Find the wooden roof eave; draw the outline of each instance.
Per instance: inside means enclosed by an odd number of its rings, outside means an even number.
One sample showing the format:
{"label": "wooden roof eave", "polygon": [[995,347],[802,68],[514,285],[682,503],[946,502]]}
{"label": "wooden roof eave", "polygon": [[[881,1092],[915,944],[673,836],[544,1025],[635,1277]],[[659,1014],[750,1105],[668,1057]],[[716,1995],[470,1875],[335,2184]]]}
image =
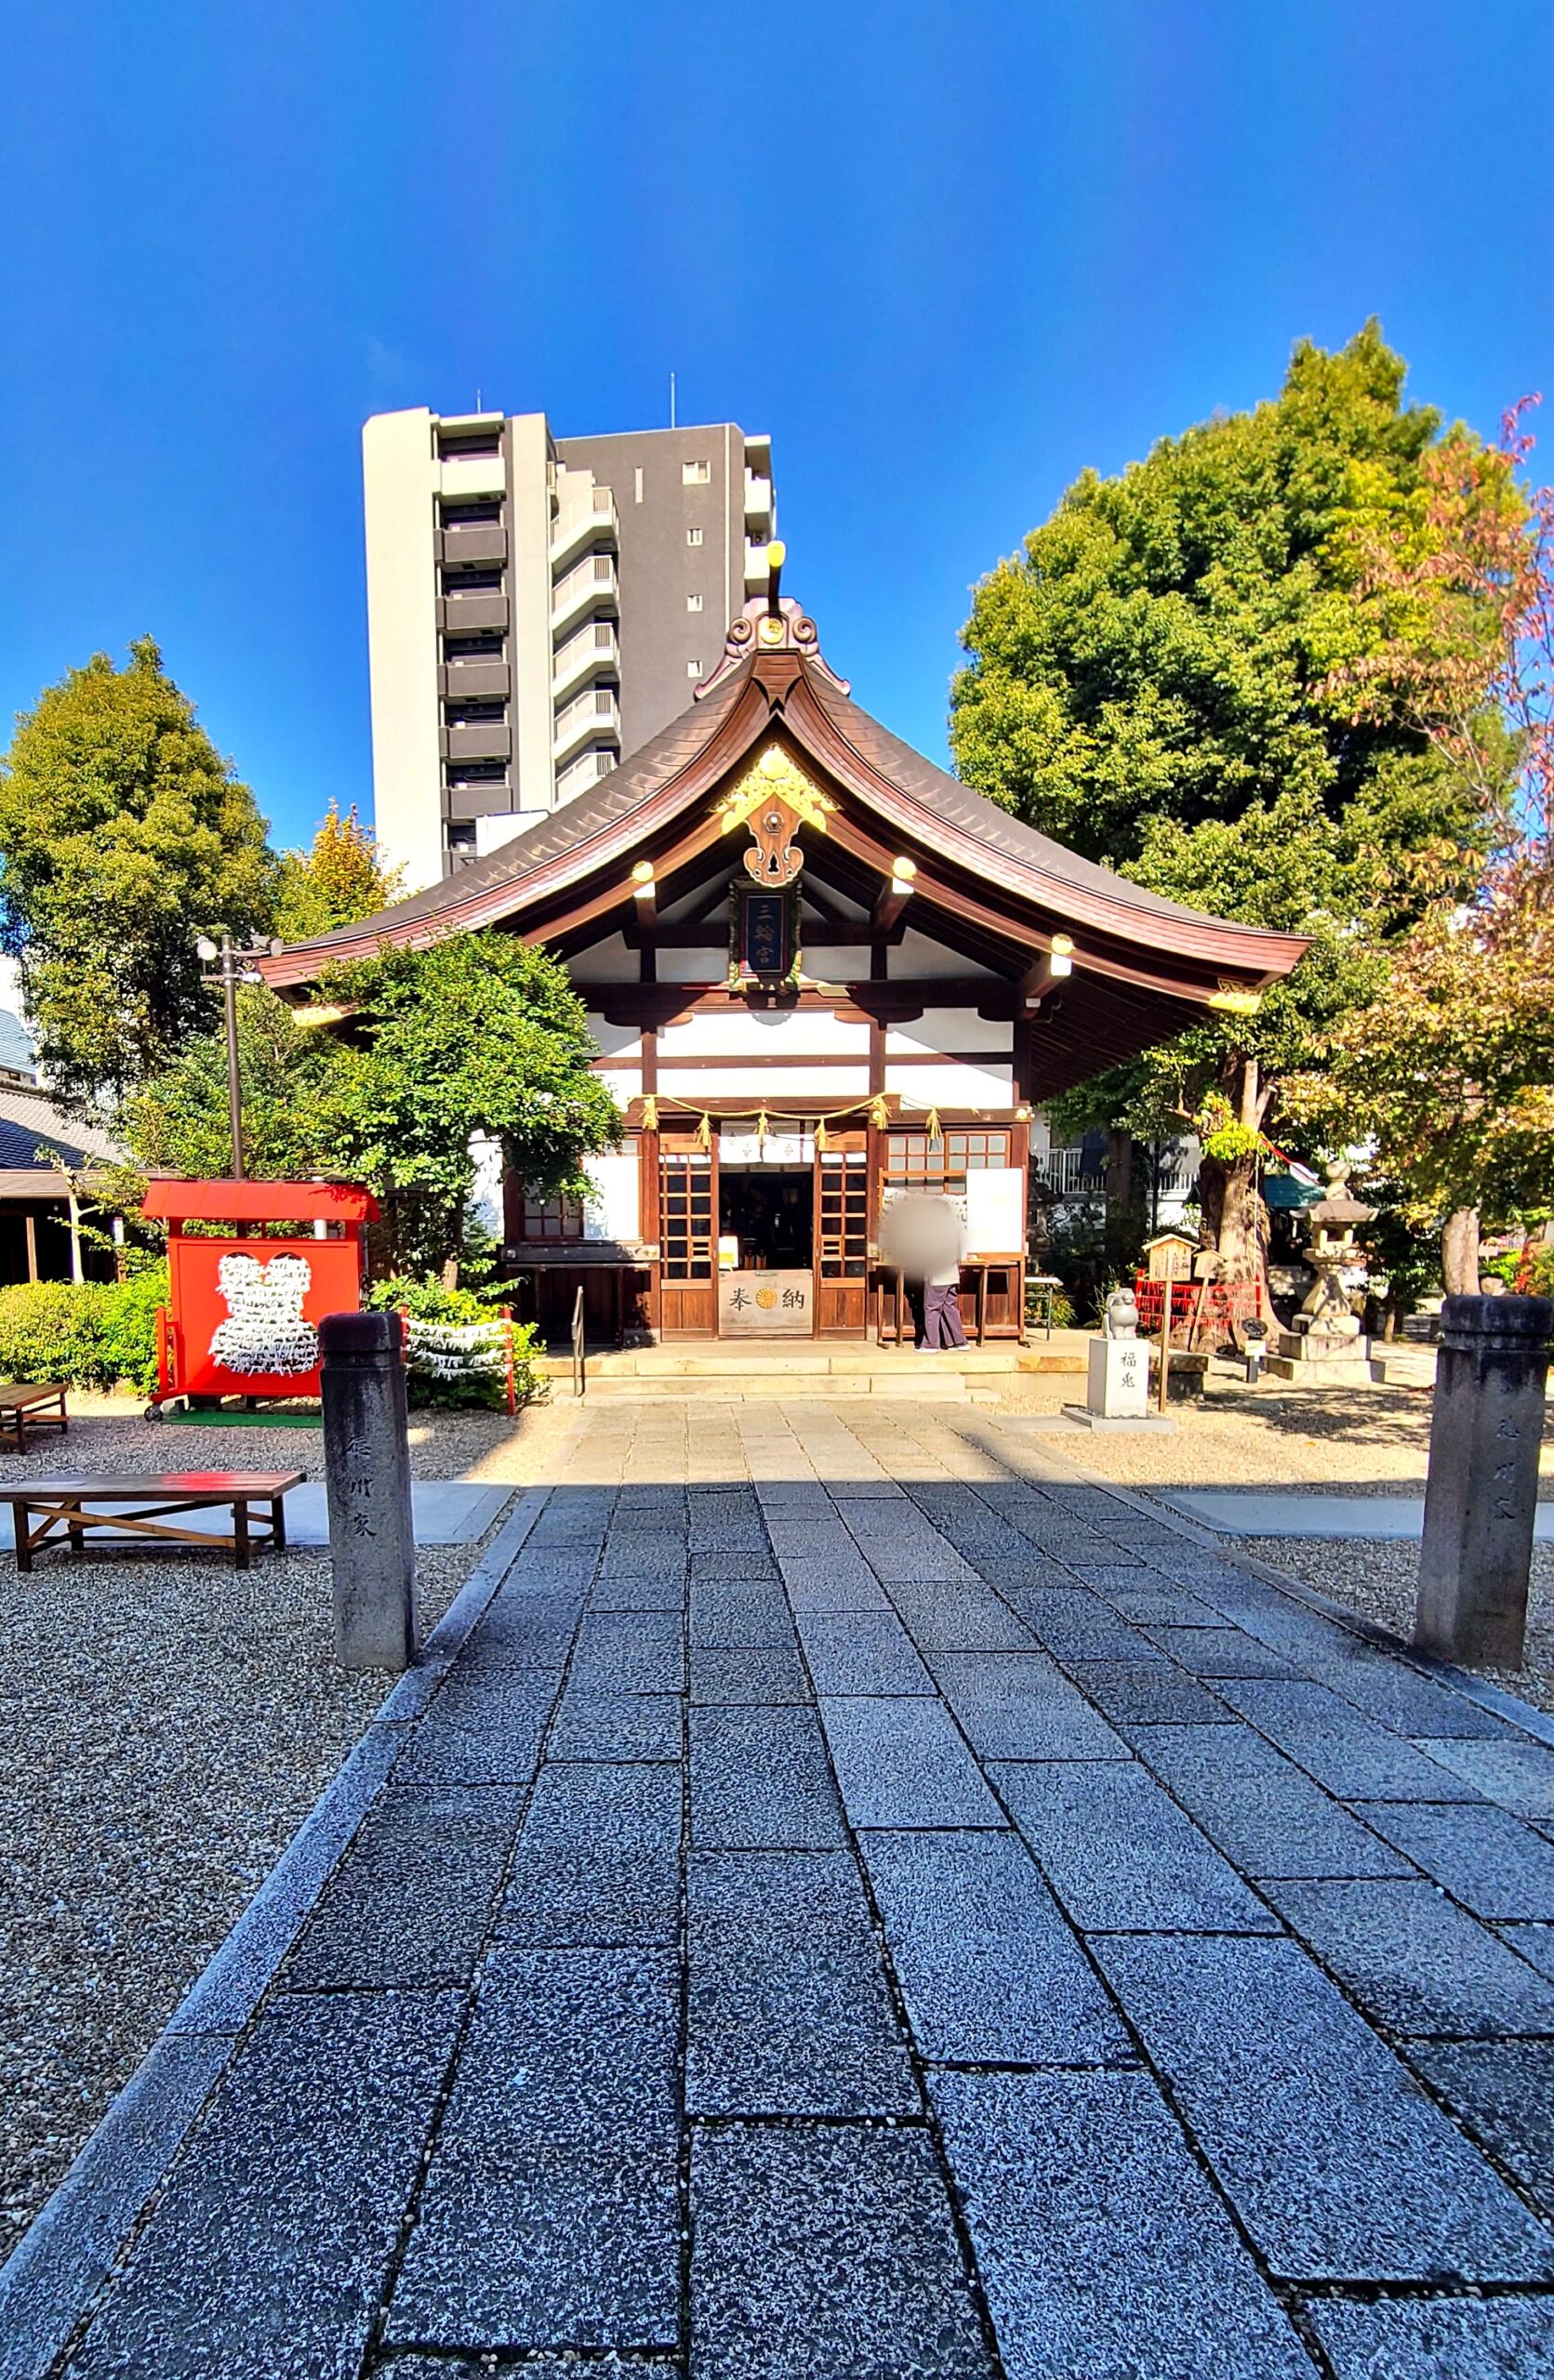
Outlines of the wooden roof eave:
{"label": "wooden roof eave", "polygon": [[[1212,919],[1160,914],[1131,897],[1124,879],[1114,897],[1001,852],[996,858],[1011,891],[1079,924],[1096,927],[1126,942],[1156,945],[1167,932],[1181,953],[1246,978],[1250,989],[1282,979],[1309,946],[1309,938]],[[953,857],[982,881],[989,877],[990,854],[985,846],[887,779],[843,732],[804,679],[792,688],[783,707],[783,721],[802,747],[843,787],[926,852]]]}

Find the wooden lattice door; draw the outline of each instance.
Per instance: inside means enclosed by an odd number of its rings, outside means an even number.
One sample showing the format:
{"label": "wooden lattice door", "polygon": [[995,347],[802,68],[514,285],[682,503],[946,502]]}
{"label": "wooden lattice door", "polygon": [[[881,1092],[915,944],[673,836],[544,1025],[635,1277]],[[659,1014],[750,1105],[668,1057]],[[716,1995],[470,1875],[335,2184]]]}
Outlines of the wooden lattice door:
{"label": "wooden lattice door", "polygon": [[817,1153],[815,1189],[815,1308],[817,1335],[863,1337],[867,1319],[869,1183],[866,1132],[830,1134],[827,1148]]}
{"label": "wooden lattice door", "polygon": [[692,1136],[665,1133],[661,1135],[659,1169],[660,1330],[663,1336],[711,1336],[716,1332],[716,1158]]}

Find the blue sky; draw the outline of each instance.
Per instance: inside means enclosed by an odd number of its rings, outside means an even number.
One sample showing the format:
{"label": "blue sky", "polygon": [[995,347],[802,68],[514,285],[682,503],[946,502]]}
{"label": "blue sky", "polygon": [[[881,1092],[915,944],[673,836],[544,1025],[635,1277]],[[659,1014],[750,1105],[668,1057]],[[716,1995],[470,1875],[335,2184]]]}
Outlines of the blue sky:
{"label": "blue sky", "polygon": [[658,424],[674,368],[683,420],[731,418],[773,432],[788,579],[862,701],[924,749],[942,754],[947,688],[972,583],[1045,514],[1082,466],[1116,469],[1167,430],[1274,391],[1295,337],[1339,343],[1372,311],[1412,364],[1412,392],[1491,430],[1505,403],[1547,388],[1554,451],[1554,237],[1535,109],[1554,81],[1554,10],[1508,0],[1491,20],[1466,0],[790,0],[758,10],[701,0],[0,0],[0,87],[7,92],[0,281],[0,713],[7,719],[72,663],[148,630],[286,841],[304,839],[330,796],[370,806],[358,438],[365,415],[390,406],[546,408],[560,435]]}

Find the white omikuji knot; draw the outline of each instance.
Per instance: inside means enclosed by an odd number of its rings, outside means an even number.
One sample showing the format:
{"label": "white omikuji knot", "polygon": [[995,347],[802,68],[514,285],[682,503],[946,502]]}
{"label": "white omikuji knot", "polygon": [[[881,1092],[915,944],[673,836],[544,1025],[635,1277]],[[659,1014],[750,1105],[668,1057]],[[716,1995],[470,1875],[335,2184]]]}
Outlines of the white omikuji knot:
{"label": "white omikuji knot", "polygon": [[318,1363],[317,1331],[302,1316],[302,1305],[312,1277],[310,1262],[296,1254],[278,1255],[266,1263],[247,1254],[228,1254],[219,1261],[219,1284],[229,1311],[213,1334],[209,1354],[221,1367],[237,1374],[290,1375],[310,1372]]}

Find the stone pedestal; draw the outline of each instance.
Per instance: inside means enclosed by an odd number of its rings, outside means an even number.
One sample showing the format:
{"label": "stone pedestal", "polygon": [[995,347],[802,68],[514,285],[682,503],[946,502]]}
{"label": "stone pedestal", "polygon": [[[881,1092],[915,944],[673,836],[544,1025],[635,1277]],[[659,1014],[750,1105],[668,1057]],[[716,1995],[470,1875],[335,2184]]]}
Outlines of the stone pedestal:
{"label": "stone pedestal", "polygon": [[347,1669],[404,1671],[417,1657],[418,1627],[405,1386],[399,1316],[351,1312],[324,1317],[320,1325],[321,1382],[337,1658]]}
{"label": "stone pedestal", "polygon": [[1266,1368],[1272,1377],[1313,1386],[1339,1386],[1370,1384],[1370,1341],[1357,1332],[1345,1333],[1315,1328],[1278,1333],[1276,1352],[1268,1358]]}
{"label": "stone pedestal", "polygon": [[1086,1408],[1091,1414],[1103,1419],[1137,1419],[1148,1412],[1149,1343],[1138,1339],[1092,1339],[1088,1346]]}
{"label": "stone pedestal", "polygon": [[1435,1384],[1415,1643],[1422,1649],[1468,1663],[1520,1668],[1522,1654],[1550,1338],[1554,1335],[1554,1301],[1540,1298],[1452,1296],[1444,1303]]}

